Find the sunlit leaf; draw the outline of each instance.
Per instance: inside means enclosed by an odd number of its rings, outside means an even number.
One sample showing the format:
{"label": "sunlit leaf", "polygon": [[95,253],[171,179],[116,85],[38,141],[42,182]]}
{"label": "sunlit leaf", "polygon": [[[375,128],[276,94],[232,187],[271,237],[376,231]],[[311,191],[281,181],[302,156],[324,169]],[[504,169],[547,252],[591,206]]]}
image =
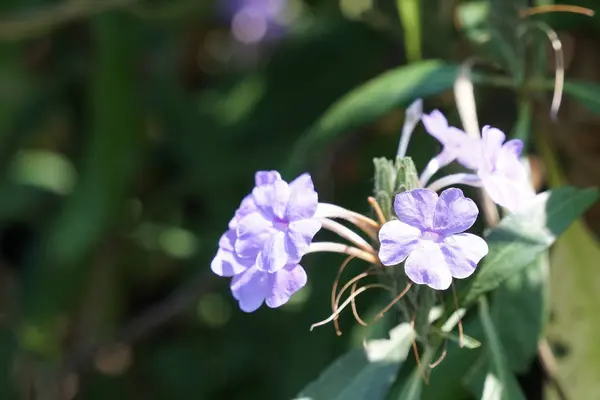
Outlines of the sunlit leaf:
{"label": "sunlit leaf", "polygon": [[292,174],[299,171],[306,163],[308,159],[318,158],[318,149],[345,133],[372,122],[397,107],[405,106],[416,99],[440,93],[452,87],[457,73],[457,67],[435,60],[428,60],[397,68],[383,74],[360,86],[344,96],[332,105],[325,113],[300,139],[294,146],[291,159],[286,163],[286,170]]}
{"label": "sunlit leaf", "polygon": [[499,286],[502,282],[518,273],[525,267],[530,264],[555,241],[557,237],[561,234],[597,200],[598,194],[596,189],[577,189],[570,187],[564,187],[539,194],[532,203],[522,210],[507,216],[487,235],[486,239],[489,245],[489,252],[475,277],[469,283],[466,289],[462,291],[463,305],[473,302],[481,295]]}
{"label": "sunlit leaf", "polygon": [[376,339],[368,341],[366,350],[362,349],[355,349],[344,355],[323,372],[319,378],[310,384],[296,396],[296,400],[372,400],[383,399],[400,365],[406,358],[413,339],[413,331],[409,324],[405,323],[398,326],[390,331],[390,339]]}

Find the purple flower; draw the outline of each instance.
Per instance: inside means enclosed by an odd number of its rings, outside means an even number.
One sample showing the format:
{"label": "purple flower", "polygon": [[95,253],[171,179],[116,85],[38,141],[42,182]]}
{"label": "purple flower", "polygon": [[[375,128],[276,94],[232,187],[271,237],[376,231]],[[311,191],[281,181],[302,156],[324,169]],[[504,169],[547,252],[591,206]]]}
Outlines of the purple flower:
{"label": "purple flower", "polygon": [[286,303],[295,292],[304,287],[307,281],[307,276],[305,270],[299,265],[290,265],[271,273],[260,270],[255,266],[234,277],[231,283],[231,290],[234,297],[238,302],[241,309],[246,312],[252,312],[256,310],[265,302],[269,308],[276,308]]}
{"label": "purple flower", "polygon": [[449,126],[446,118],[439,110],[435,110],[428,114],[422,115],[422,121],[428,133],[439,141],[443,146],[443,150],[435,159],[438,165],[437,167],[440,168],[456,160],[467,168],[472,169],[476,169],[479,161],[479,141],[469,136],[463,131],[453,126]]}
{"label": "purple flower", "polygon": [[285,8],[285,0],[222,0],[224,10],[231,21],[231,30],[236,39],[247,44],[255,44],[269,37],[275,37],[280,35],[283,31],[283,27],[280,22],[282,16]]}
{"label": "purple flower", "polygon": [[[235,243],[237,239],[237,231],[238,221],[247,215],[257,210],[257,208],[251,194],[243,199],[233,218],[229,223],[229,230],[222,235],[219,241],[219,249],[215,257],[211,263],[211,269],[215,274],[225,277],[231,277],[244,271],[253,265],[255,261],[253,258],[242,258],[237,255],[234,250]],[[280,174],[276,171],[258,171],[255,175],[255,183],[257,187],[262,185],[269,184],[281,179]]]}
{"label": "purple flower", "polygon": [[528,174],[520,159],[523,144],[521,140],[515,139],[504,142],[506,138],[504,133],[498,129],[485,125],[482,131],[481,157],[478,165],[477,172],[484,188],[492,200],[499,205],[513,211],[519,208],[525,203],[534,197],[535,193],[530,183]]}
{"label": "purple flower", "polygon": [[303,174],[289,184],[282,180],[277,180],[270,184],[258,186],[253,190],[252,197],[257,209],[239,220],[237,230],[237,240],[235,244],[235,251],[241,258],[255,258],[257,268],[262,271],[275,272],[287,265],[296,265],[309,248],[310,242],[321,227],[321,223],[313,218],[317,209],[318,197],[309,174]]}
{"label": "purple flower", "polygon": [[299,263],[300,259],[307,252],[312,239],[321,226],[320,222],[313,219],[317,206],[318,199],[310,175],[304,174],[289,184],[282,180],[277,171],[258,171],[255,176],[255,187],[252,193],[244,198],[229,224],[229,230],[223,234],[219,242],[219,249],[211,264],[212,271],[219,276],[232,277],[231,286],[232,293],[242,310],[248,312],[255,311],[264,303],[273,308],[285,304],[294,293],[305,286],[307,280],[306,273]]}
{"label": "purple flower", "polygon": [[488,246],[483,239],[475,235],[463,232],[471,227],[477,218],[478,210],[474,202],[464,196],[460,189],[451,188],[442,192],[439,197],[434,191],[427,189],[417,189],[397,194],[394,203],[394,207],[398,220],[389,221],[383,225],[379,233],[380,243],[379,258],[383,265],[392,266],[405,261],[405,273],[414,283],[427,285],[436,290],[445,290],[450,286],[453,277],[459,279],[468,277],[475,271],[477,264],[488,252]]}

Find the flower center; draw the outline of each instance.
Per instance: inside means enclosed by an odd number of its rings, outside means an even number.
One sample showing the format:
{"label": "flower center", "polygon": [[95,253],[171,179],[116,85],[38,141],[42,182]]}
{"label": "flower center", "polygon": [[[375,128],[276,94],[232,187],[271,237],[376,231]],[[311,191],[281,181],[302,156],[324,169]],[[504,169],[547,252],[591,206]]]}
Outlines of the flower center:
{"label": "flower center", "polygon": [[437,242],[441,241],[442,237],[443,236],[435,232],[429,231],[424,231],[423,233],[422,231],[421,239],[430,241]]}
{"label": "flower center", "polygon": [[287,220],[279,218],[275,218],[273,221],[273,226],[278,230],[283,231],[287,230],[289,223]]}

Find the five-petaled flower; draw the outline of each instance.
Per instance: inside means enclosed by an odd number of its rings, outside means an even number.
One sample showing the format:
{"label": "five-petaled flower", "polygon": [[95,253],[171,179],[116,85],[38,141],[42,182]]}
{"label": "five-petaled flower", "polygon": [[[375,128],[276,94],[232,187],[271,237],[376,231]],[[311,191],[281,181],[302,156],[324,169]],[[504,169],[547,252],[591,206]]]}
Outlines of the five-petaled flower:
{"label": "five-petaled flower", "polygon": [[229,230],[221,237],[217,253],[211,264],[211,269],[215,274],[226,277],[232,277],[231,288],[233,296],[237,299],[242,310],[248,312],[256,311],[265,301],[268,307],[278,307],[287,302],[292,294],[304,286],[307,280],[305,271],[299,264],[301,258],[308,250],[313,237],[321,227],[321,223],[313,218],[316,211],[318,200],[310,175],[303,174],[289,184],[283,180],[276,171],[258,171],[255,177],[256,186],[251,194],[245,197],[229,224]]}
{"label": "five-petaled flower", "polygon": [[474,272],[478,262],[488,253],[488,246],[483,239],[475,235],[463,232],[472,226],[478,215],[478,209],[473,201],[465,197],[460,189],[452,188],[444,190],[439,197],[434,191],[427,189],[416,189],[396,194],[394,207],[398,220],[393,220],[384,224],[379,232],[380,244],[379,257],[382,264],[386,266],[392,266],[405,261],[405,273],[414,283],[427,285],[435,290],[445,290],[450,286],[453,278],[466,278]]}
{"label": "five-petaled flower", "polygon": [[482,130],[481,155],[477,170],[477,174],[481,181],[482,185],[492,200],[499,205],[513,211],[518,209],[536,195],[530,183],[528,174],[520,159],[521,152],[523,147],[523,142],[517,138],[505,142],[506,137],[504,133],[498,129],[485,125]]}

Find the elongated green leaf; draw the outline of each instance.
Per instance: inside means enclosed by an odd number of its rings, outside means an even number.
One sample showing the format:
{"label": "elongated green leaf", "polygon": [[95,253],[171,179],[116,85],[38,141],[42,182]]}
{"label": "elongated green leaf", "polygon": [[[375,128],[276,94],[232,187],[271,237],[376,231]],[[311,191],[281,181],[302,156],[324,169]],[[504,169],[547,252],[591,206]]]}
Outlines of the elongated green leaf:
{"label": "elongated green leaf", "polygon": [[600,114],[600,85],[592,82],[583,82],[567,81],[565,83],[564,90],[567,95],[569,95],[575,99],[582,105],[591,112],[595,114]]}
{"label": "elongated green leaf", "polygon": [[390,331],[390,339],[380,339],[368,341],[366,349],[355,349],[344,355],[322,373],[318,379],[307,386],[295,399],[300,400],[372,400],[383,399],[401,363],[406,359],[413,337],[412,330],[409,324],[405,323],[398,326]]}
{"label": "elongated green leaf", "polygon": [[382,74],[347,94],[331,106],[325,113],[299,140],[295,145],[291,157],[286,166],[286,172],[292,175],[300,170],[306,163],[308,158],[315,158],[315,154],[311,154],[314,150],[331,141],[343,133],[374,121],[396,107],[405,105],[417,98],[430,96],[444,91],[451,88],[457,73],[457,67],[434,60],[429,60],[397,68]]}
{"label": "elongated green leaf", "polygon": [[522,373],[527,371],[533,358],[537,352],[537,346],[542,334],[548,318],[548,255],[545,251],[541,256],[517,274],[511,277],[491,293],[492,304],[491,309],[492,318],[497,330],[499,339],[506,352],[506,359],[511,369],[517,373]]}
{"label": "elongated green leaf", "polygon": [[561,234],[597,200],[598,194],[596,189],[577,189],[570,187],[564,187],[558,189],[539,194],[529,206],[518,212],[507,216],[488,235],[489,252],[475,277],[461,293],[463,300],[461,304],[465,305],[474,301],[482,294],[499,286],[502,282],[518,273],[524,268],[531,263],[555,241],[557,237]]}
{"label": "elongated green leaf", "polygon": [[509,367],[505,357],[505,351],[502,346],[495,326],[492,319],[486,297],[482,296],[479,300],[479,317],[482,324],[485,337],[485,349],[484,358],[479,360],[472,370],[473,374],[467,378],[467,385],[478,399],[487,400],[522,400],[526,399]]}

